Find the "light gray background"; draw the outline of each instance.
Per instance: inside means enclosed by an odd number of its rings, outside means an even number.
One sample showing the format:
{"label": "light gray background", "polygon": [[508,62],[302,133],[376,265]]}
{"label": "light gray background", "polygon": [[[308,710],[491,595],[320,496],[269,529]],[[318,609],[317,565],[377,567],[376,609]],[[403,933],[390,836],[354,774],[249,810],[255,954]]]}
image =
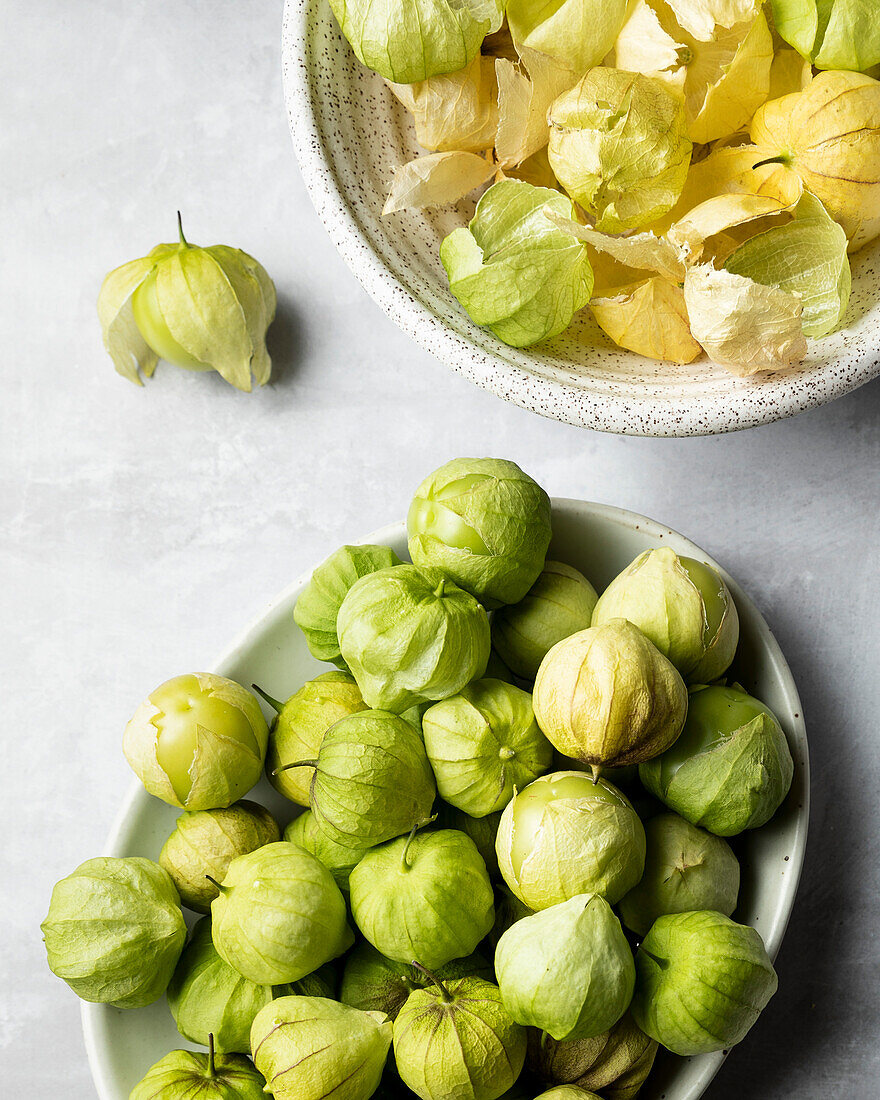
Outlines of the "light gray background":
{"label": "light gray background", "polygon": [[[684,532],[723,562],[760,604],[791,662],[803,696],[814,771],[812,833],[798,904],[778,962],[781,991],[709,1090],[711,1100],[874,1098],[880,1077],[880,962],[878,602],[880,383],[797,419],[731,436],[679,441],[608,437],[537,418],[473,387],[409,342],[368,298],[336,254],[310,205],[292,155],[280,85],[280,0],[4,1],[0,5],[0,297],[2,497],[2,894],[0,1038],[3,1096],[94,1096],[81,1041],[77,1000],[46,968],[38,929],[54,881],[99,851],[131,777],[120,751],[121,727],[143,694],[169,675],[205,666],[280,588],[340,544],[401,516],[420,476],[451,456],[485,454],[514,458],[552,493],[609,502],[649,514]],[[179,206],[191,241],[242,246],[263,261],[279,288],[279,316],[269,339],[276,366],[272,385],[244,396],[213,375],[192,375],[163,365],[143,390],[117,377],[102,348],[93,304],[104,272],[173,236]]]}

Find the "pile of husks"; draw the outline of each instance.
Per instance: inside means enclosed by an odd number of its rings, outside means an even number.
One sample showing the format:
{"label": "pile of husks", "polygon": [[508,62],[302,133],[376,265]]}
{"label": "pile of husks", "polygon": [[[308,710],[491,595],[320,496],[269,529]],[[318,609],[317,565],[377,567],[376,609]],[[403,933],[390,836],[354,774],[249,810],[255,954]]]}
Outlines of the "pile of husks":
{"label": "pile of husks", "polygon": [[[224,1097],[355,1100],[415,1095],[425,1100],[495,1100],[500,1097],[624,1100],[638,1093],[660,1044],[680,1056],[719,1050],[741,1041],[777,987],[775,973],[757,931],[734,921],[741,868],[726,838],[765,825],[786,797],[794,769],[785,736],[771,710],[725,677],[737,651],[737,610],[723,579],[709,565],[662,548],[645,551],[598,595],[589,580],[570,564],[547,559],[552,511],[547,494],[511,461],[461,459],[446,464],[421,483],[408,514],[410,564],[385,546],[344,546],[318,567],[296,603],[295,617],[313,655],[336,666],[276,703],[267,693],[286,685],[261,684],[271,728],[254,693],[222,676],[190,673],[166,682],[147,697],[124,730],[124,753],[148,792],[183,811],[155,861],[137,857],[92,859],[56,885],[43,929],[50,967],[82,998],[133,1010],[166,995],[180,1034],[209,1052],[174,1050],[149,1069],[130,1098]],[[242,799],[264,773],[299,812],[283,830],[265,808]],[[181,906],[202,915],[188,934]]]}
{"label": "pile of husks", "polygon": [[550,5],[533,0],[344,0],[330,2],[359,60],[380,74],[412,117],[417,143],[428,152],[395,169],[384,213],[454,202],[489,184],[469,225],[447,235],[439,251],[453,293],[472,319],[512,346],[526,346],[560,334],[587,303],[602,330],[618,345],[654,359],[690,363],[703,353],[739,375],[792,367],[807,356],[806,337],[826,337],[843,323],[852,284],[848,255],[880,234],[880,83],[867,72],[880,64],[880,0],[609,0],[564,0]]}

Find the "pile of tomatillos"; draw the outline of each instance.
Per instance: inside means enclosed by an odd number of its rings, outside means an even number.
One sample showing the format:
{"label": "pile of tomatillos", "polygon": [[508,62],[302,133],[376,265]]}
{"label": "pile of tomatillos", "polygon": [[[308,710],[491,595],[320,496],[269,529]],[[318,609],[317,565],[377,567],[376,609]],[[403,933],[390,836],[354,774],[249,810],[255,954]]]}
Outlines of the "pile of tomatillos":
{"label": "pile of tomatillos", "polygon": [[[417,1096],[425,1100],[631,1098],[646,1080],[659,1045],[682,1056],[726,1049],[742,1039],[777,988],[776,975],[757,931],[734,921],[741,868],[726,838],[765,825],[785,799],[794,768],[784,733],[767,706],[724,678],[738,644],[738,615],[729,590],[712,567],[663,547],[644,552],[599,595],[577,568],[546,558],[551,536],[551,500],[511,461],[460,458],[432,473],[417,490],[408,515],[410,565],[385,545],[344,546],[318,567],[296,603],[295,617],[313,655],[336,666],[280,702],[255,688],[275,713],[270,729],[256,695],[231,679],[200,673],[176,677],[151,692],[125,728],[123,752],[149,793],[183,810],[157,858],[92,858],[56,885],[43,929],[50,967],[83,999],[133,1010],[166,996],[181,1036],[210,1051],[174,1050],[146,1071],[130,1100],[237,1097],[306,1100]],[[265,771],[274,787],[302,811],[283,830],[265,808],[243,799]],[[202,915],[187,935],[182,906]]]}

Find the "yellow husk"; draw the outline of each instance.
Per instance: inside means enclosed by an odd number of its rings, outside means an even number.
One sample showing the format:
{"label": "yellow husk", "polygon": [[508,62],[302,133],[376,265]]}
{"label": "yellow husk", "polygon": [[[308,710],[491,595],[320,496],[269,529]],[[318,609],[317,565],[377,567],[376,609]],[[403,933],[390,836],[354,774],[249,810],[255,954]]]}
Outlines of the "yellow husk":
{"label": "yellow husk", "polygon": [[552,212],[547,212],[547,216],[560,228],[597,249],[608,254],[620,263],[635,269],[657,273],[674,282],[680,282],[685,276],[687,252],[685,248],[663,237],[658,237],[651,233],[640,233],[618,237],[603,233],[593,228],[562,217]]}
{"label": "yellow husk", "polygon": [[495,142],[496,158],[501,167],[515,167],[546,146],[549,138],[547,116],[550,106],[557,97],[577,83],[577,75],[556,60],[527,47],[521,47],[522,63],[517,65],[501,57],[494,61],[498,92],[498,121]]}
{"label": "yellow husk", "polygon": [[880,83],[862,74],[830,71],[819,73],[804,90],[767,103],[757,111],[750,130],[752,142],[769,151],[767,155],[782,155],[802,180],[805,187],[823,202],[830,215],[842,225],[850,242],[850,251],[855,251],[880,233]]}
{"label": "yellow husk", "polygon": [[476,188],[489,181],[495,173],[495,167],[489,160],[469,152],[442,152],[428,154],[402,165],[395,170],[389,194],[383,209],[383,215],[407,208],[420,208],[454,203]]}
{"label": "yellow husk", "polygon": [[689,268],[684,281],[684,296],[693,335],[714,362],[743,377],[760,372],[790,368],[803,360],[808,350],[801,322],[802,306],[796,296],[713,267],[708,263]]}
{"label": "yellow husk", "polygon": [[391,91],[413,116],[418,144],[429,151],[462,151],[479,152],[493,147],[498,121],[497,90],[494,59],[478,56],[466,68],[457,72],[433,77],[413,84],[388,84]]}
{"label": "yellow husk", "polygon": [[633,0],[627,20],[615,44],[615,64],[622,69],[643,72],[663,81],[684,98],[690,137],[695,142],[704,143],[730,135],[745,126],[769,93],[773,43],[765,17],[760,10],[753,11],[751,21],[738,23],[728,28],[720,24],[706,41],[692,35],[671,17],[670,11],[658,0]]}
{"label": "yellow husk", "polygon": [[598,324],[618,345],[650,358],[685,364],[691,362],[701,354],[701,348],[691,334],[682,288],[661,276],[654,276],[633,285],[621,288],[614,296],[592,298],[590,305]]}

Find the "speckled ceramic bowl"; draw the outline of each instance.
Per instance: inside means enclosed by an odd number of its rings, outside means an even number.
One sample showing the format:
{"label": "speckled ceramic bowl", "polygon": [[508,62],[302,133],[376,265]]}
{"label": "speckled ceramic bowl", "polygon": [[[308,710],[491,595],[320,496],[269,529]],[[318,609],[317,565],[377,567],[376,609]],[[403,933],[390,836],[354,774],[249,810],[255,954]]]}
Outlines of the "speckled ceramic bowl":
{"label": "speckled ceramic bowl", "polygon": [[419,152],[407,114],[377,75],[361,67],[338,28],[326,0],[287,0],[283,30],[283,62],[287,111],[299,165],[316,208],[337,248],[370,295],[407,334],[458,372],[501,397],[546,416],[604,431],[643,435],[676,436],[727,432],[790,416],[844,394],[880,373],[880,247],[874,245],[853,258],[854,291],[845,330],[812,344],[808,361],[796,371],[751,380],[739,379],[703,359],[685,366],[653,361],[616,347],[597,327],[589,310],[583,310],[567,332],[535,349],[512,349],[472,323],[452,296],[437,253],[442,237],[468,219],[474,203],[420,213],[404,212],[381,218],[392,168]]}
{"label": "speckled ceramic bowl", "polygon": [[[781,650],[756,606],[736,583],[724,574],[736,602],[741,622],[740,643],[731,675],[772,708],[787,735],[795,765],[793,788],[769,824],[736,838],[736,850],[742,864],[742,883],[735,918],[758,929],[772,958],[776,956],[793,906],[805,850],[809,811],[809,773],[806,734],[796,687]],[[716,564],[693,543],[665,526],[637,514],[606,505],[561,499],[553,500],[552,558],[569,562],[589,577],[600,591],[642,551],[658,545],[669,545],[678,553]],[[172,1048],[193,1046],[178,1035],[164,996],[153,1005],[133,1012],[84,1002],[82,1016],[87,1050],[99,1100],[123,1100],[149,1067]],[[213,670],[245,684],[258,683],[277,698],[286,698],[306,680],[328,669],[310,656],[302,634],[293,622],[293,606],[311,574],[306,574],[286,589],[225,653]],[[121,809],[104,854],[156,858],[179,812],[147,794],[135,781]],[[639,1100],[698,1100],[723,1062],[724,1052],[690,1058],[679,1058],[661,1052]],[[268,807],[284,825],[297,810],[263,780],[249,796]],[[404,559],[408,558],[405,528],[402,522],[350,541],[388,544]]]}

